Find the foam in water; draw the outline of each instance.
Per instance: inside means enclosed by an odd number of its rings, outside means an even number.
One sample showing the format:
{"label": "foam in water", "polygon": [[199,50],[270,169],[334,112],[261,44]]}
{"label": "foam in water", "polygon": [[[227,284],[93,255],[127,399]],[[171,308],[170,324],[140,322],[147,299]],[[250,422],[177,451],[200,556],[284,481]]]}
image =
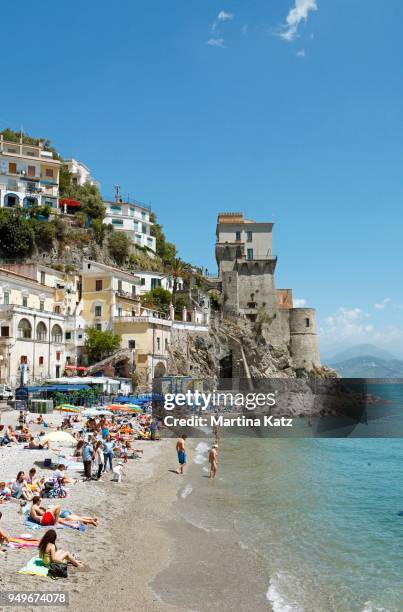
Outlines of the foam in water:
{"label": "foam in water", "polygon": [[206,463],[207,459],[206,455],[209,450],[209,446],[207,443],[203,442],[199,442],[196,447],[196,455],[194,459],[194,463],[199,464]]}
{"label": "foam in water", "polygon": [[385,608],[381,607],[374,607],[374,606],[371,601],[367,601],[366,603],[365,601],[364,607],[362,612],[388,612],[390,611]]}
{"label": "foam in water", "polygon": [[182,491],[181,494],[181,498],[184,499],[190,495],[192,493],[193,489],[191,485],[189,484],[188,483]]}
{"label": "foam in water", "polygon": [[270,580],[269,587],[266,594],[266,599],[270,602],[274,612],[304,612],[304,608],[296,605],[288,603],[280,592],[278,582],[281,577],[280,574],[275,574]]}

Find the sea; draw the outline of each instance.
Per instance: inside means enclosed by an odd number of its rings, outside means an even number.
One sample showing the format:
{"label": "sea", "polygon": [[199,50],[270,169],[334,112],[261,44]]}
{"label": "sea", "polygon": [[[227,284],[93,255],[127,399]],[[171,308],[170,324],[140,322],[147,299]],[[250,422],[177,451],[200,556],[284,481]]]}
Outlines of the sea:
{"label": "sea", "polygon": [[[259,567],[259,576],[252,591],[260,590],[261,599],[251,599],[250,610],[273,610],[277,612],[403,612],[403,491],[402,478],[403,440],[397,433],[403,424],[403,411],[395,397],[391,403],[369,406],[366,422],[345,430],[346,438],[330,428],[332,437],[324,437],[323,427],[318,437],[316,423],[301,421],[293,437],[224,436],[220,442],[217,480],[211,482],[208,478],[207,456],[212,440],[194,440],[188,470],[178,497],[177,509],[182,519],[221,543],[222,554],[215,554],[216,567],[226,563],[236,567],[245,579],[231,582],[231,598],[236,602],[238,588],[240,599],[247,584],[254,583],[251,568]],[[204,605],[195,603],[189,609],[227,609],[224,597],[219,605],[219,593],[215,593],[210,606],[207,591]],[[226,556],[225,551],[231,539],[231,554]],[[397,390],[391,385],[391,398]]]}

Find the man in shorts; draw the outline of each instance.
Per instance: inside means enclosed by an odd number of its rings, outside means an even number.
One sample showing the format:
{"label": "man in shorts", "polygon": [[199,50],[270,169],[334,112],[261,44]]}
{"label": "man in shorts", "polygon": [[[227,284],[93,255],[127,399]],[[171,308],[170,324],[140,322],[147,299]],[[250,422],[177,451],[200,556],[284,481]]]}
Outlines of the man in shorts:
{"label": "man in shorts", "polygon": [[176,448],[178,459],[179,464],[179,468],[177,469],[177,473],[179,474],[183,474],[184,467],[187,461],[185,443],[186,437],[187,436],[183,435],[178,440],[176,444]]}

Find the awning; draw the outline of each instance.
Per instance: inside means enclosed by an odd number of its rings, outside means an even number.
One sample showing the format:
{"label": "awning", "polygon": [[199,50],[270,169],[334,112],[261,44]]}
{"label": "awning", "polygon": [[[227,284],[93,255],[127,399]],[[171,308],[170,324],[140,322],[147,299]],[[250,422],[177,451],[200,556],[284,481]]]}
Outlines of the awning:
{"label": "awning", "polygon": [[70,365],[66,365],[65,367],[65,371],[66,370],[83,371],[86,371],[88,368],[84,366],[78,366]]}
{"label": "awning", "polygon": [[91,388],[90,386],[83,384],[76,384],[72,385],[64,384],[59,385],[53,385],[35,386],[21,387],[16,390],[16,394],[19,392],[26,392],[30,393],[39,392],[69,391],[73,391],[90,390]]}
{"label": "awning", "polygon": [[59,202],[60,206],[64,206],[65,205],[68,207],[80,207],[82,203],[76,200],[65,198],[61,198],[63,199],[59,199]]}

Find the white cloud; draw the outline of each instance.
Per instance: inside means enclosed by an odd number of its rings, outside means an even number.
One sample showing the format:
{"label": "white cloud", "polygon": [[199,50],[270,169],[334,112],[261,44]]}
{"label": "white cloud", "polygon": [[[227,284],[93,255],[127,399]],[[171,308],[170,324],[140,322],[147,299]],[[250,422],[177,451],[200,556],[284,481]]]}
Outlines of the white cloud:
{"label": "white cloud", "polygon": [[293,301],[293,307],[296,308],[301,308],[305,306],[306,304],[306,300],[302,298],[294,298]]}
{"label": "white cloud", "polygon": [[306,56],[305,49],[302,49],[296,52],[296,56],[299,57],[304,58]]}
{"label": "white cloud", "polygon": [[282,38],[287,41],[292,41],[296,37],[300,23],[304,20],[306,22],[310,11],[314,11],[318,10],[317,4],[316,0],[295,0],[295,5],[289,12],[286,19],[286,25],[284,25],[283,30],[279,35]]}
{"label": "white cloud", "polygon": [[379,303],[375,303],[374,305],[374,308],[378,310],[382,310],[391,302],[391,298],[388,297],[384,299]]}
{"label": "white cloud", "polygon": [[223,21],[233,20],[234,18],[234,14],[232,13],[228,13],[223,10],[218,14],[217,18],[218,20]]}
{"label": "white cloud", "polygon": [[206,43],[206,44],[214,47],[218,47],[223,48],[225,47],[223,38],[210,38]]}

